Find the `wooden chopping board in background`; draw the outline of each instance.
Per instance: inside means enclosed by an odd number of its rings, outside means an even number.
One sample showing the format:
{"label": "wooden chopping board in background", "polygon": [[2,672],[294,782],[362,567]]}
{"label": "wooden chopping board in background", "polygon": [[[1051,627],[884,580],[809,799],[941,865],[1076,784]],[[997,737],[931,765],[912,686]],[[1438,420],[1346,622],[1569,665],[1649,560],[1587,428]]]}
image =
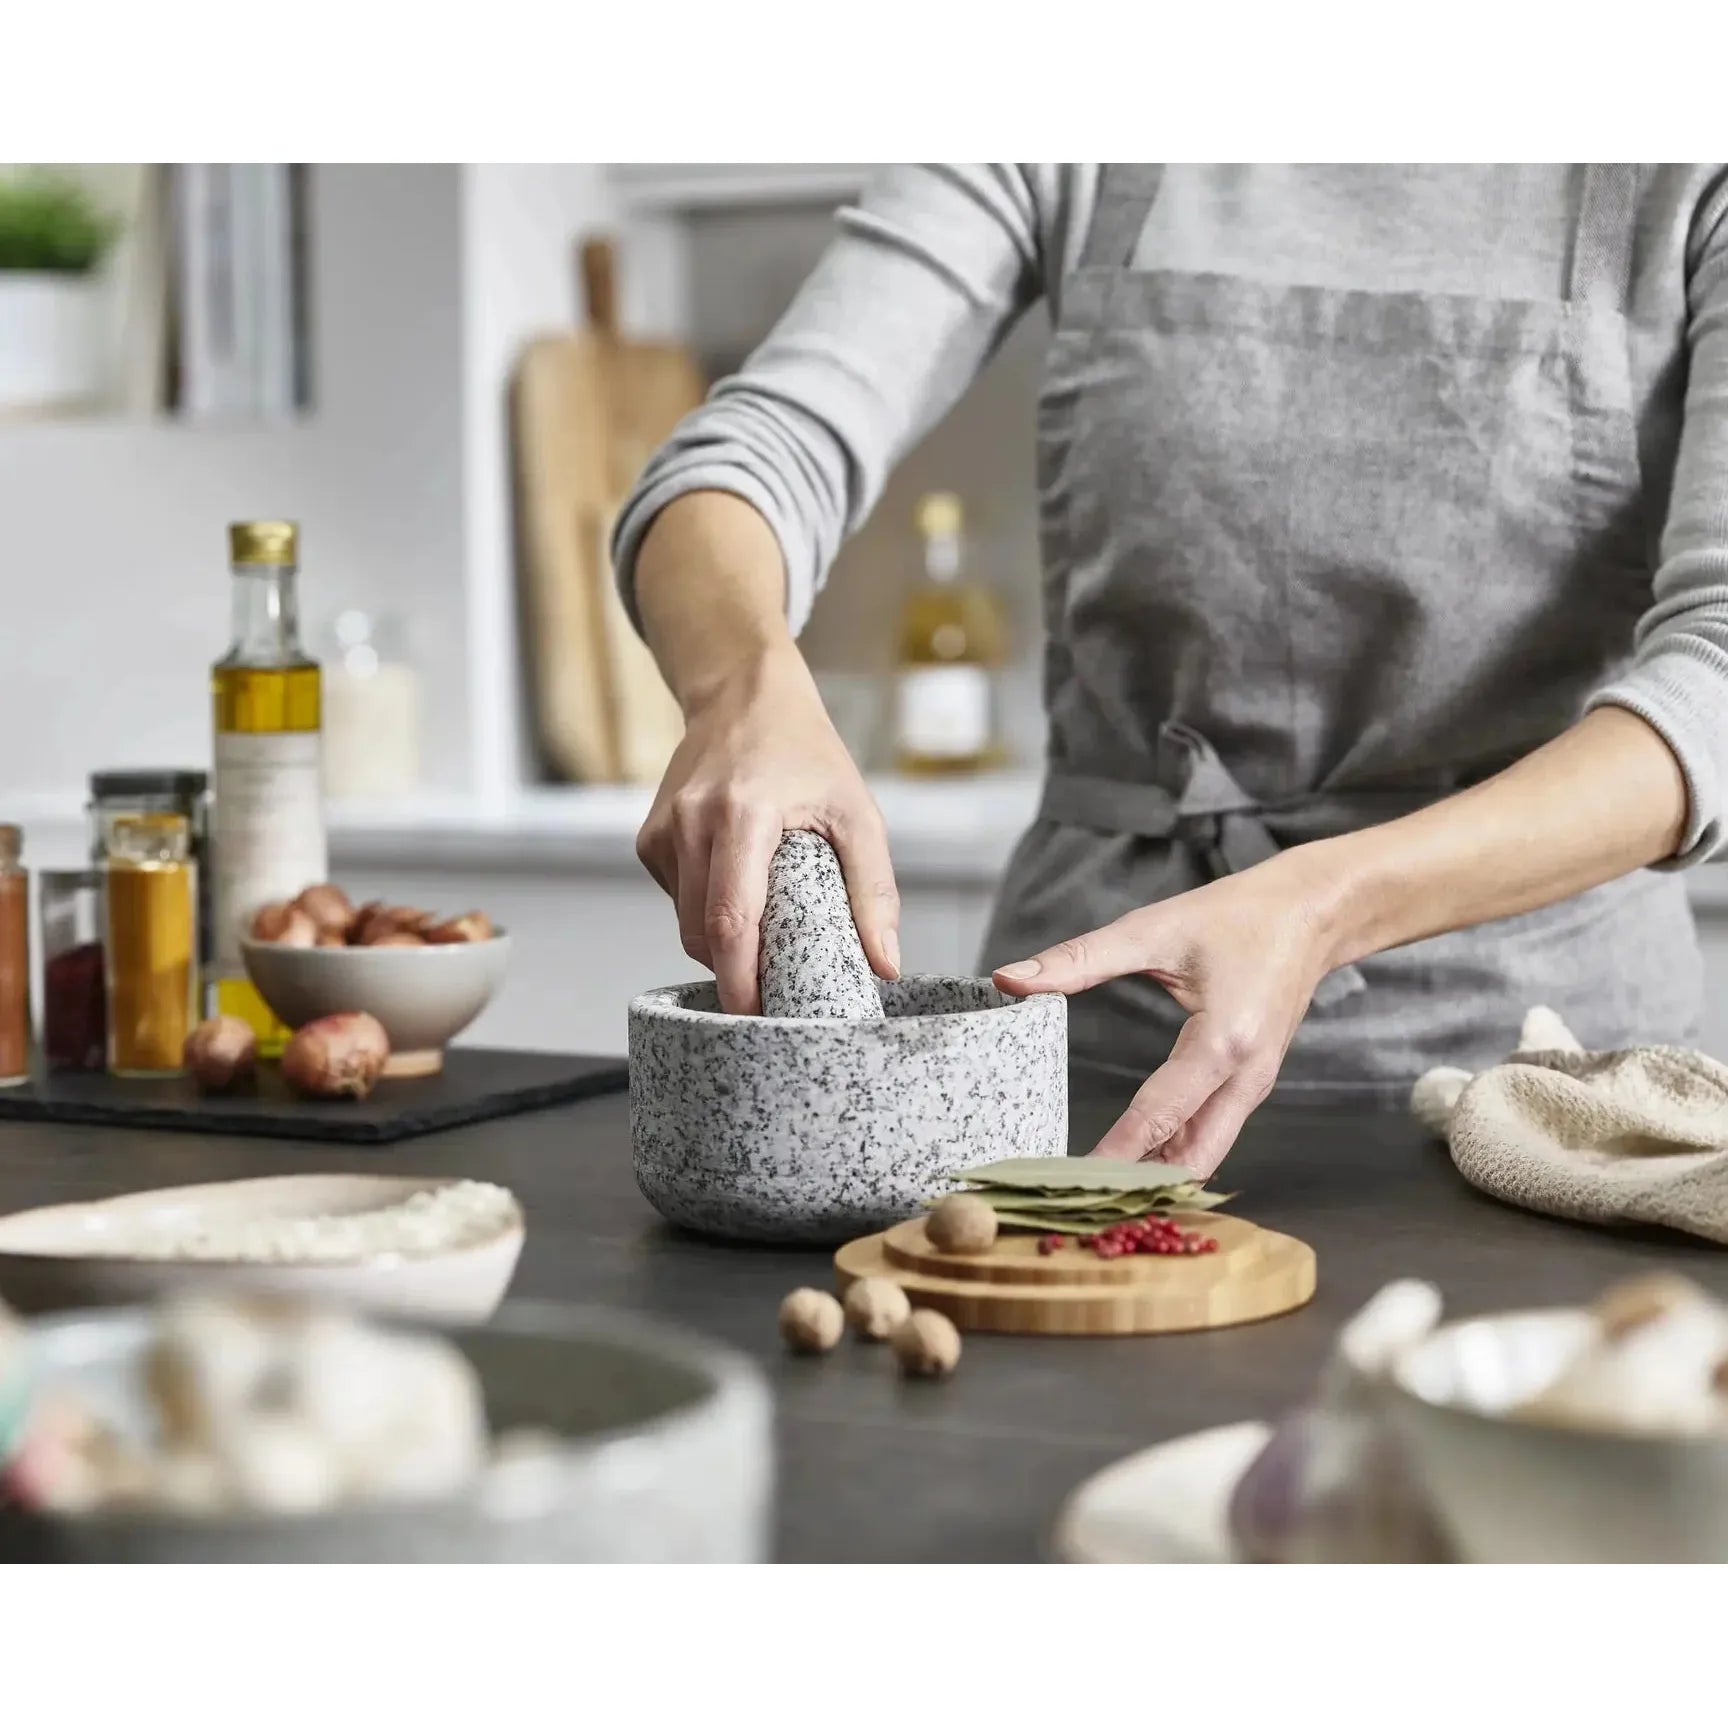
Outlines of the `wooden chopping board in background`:
{"label": "wooden chopping board in background", "polygon": [[518,362],[512,394],[523,621],[538,738],[548,764],[564,778],[587,782],[656,782],[683,732],[680,711],[617,598],[608,551],[616,512],[654,450],[703,396],[702,377],[691,354],[677,343],[626,341],[618,330],[615,251],[609,241],[590,238],[580,250],[586,325],[573,335],[542,338],[528,345]]}

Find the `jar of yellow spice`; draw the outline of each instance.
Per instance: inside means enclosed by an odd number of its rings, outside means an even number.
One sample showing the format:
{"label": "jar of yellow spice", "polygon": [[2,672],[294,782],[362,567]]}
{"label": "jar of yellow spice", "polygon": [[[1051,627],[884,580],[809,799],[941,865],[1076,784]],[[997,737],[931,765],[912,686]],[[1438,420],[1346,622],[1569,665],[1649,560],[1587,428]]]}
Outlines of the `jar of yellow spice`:
{"label": "jar of yellow spice", "polygon": [[198,1017],[198,924],[197,885],[189,821],[182,815],[158,812],[118,818],[111,827],[103,870],[106,908],[105,965],[109,1072],[123,1077],[153,1077],[182,1073],[184,1044]]}

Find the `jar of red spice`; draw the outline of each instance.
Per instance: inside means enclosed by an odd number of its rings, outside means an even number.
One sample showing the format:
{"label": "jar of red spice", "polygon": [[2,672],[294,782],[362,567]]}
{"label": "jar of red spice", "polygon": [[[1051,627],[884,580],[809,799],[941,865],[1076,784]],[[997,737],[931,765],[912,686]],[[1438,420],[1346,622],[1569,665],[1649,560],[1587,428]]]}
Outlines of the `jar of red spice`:
{"label": "jar of red spice", "polygon": [[45,1064],[51,1069],[102,1071],[106,1065],[106,1019],[101,872],[93,870],[49,870],[39,872],[38,888],[42,959],[42,1041]]}
{"label": "jar of red spice", "polygon": [[30,1069],[29,918],[28,874],[22,863],[23,838],[20,827],[0,823],[0,1087],[28,1080]]}

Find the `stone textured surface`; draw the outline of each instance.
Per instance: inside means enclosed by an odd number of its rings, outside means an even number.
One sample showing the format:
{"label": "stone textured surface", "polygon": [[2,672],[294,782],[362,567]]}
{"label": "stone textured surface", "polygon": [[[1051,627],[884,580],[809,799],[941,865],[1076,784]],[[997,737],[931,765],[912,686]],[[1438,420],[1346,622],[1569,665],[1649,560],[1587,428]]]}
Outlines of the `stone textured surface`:
{"label": "stone textured surface", "polygon": [[815,833],[796,831],[785,834],[770,864],[760,950],[759,973],[763,1015],[778,1018],[882,1019],[883,1006],[854,922],[841,866],[829,842]]}
{"label": "stone textured surface", "polygon": [[1066,998],[1052,994],[1011,1001],[985,979],[916,977],[877,986],[887,1015],[879,1021],[783,1020],[722,1014],[711,983],[646,992],[629,1010],[631,1120],[634,1166],[640,1190],[665,1217],[681,1225],[720,1236],[791,1242],[838,1242],[913,1215],[952,1171],[999,1157],[1067,1154]]}

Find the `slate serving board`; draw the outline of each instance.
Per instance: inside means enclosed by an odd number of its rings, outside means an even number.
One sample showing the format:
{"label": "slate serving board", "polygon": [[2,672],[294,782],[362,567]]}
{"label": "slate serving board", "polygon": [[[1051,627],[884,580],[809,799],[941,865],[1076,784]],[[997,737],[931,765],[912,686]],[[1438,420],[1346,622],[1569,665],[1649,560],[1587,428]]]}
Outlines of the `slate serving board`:
{"label": "slate serving board", "polygon": [[189,1076],[147,1082],[74,1072],[42,1073],[23,1086],[0,1090],[0,1120],[30,1120],[380,1145],[625,1088],[628,1068],[622,1059],[463,1047],[449,1051],[441,1074],[411,1079],[381,1080],[367,1100],[320,1101],[299,1099],[289,1091],[274,1063],[263,1065],[254,1084],[228,1094],[200,1095]]}

